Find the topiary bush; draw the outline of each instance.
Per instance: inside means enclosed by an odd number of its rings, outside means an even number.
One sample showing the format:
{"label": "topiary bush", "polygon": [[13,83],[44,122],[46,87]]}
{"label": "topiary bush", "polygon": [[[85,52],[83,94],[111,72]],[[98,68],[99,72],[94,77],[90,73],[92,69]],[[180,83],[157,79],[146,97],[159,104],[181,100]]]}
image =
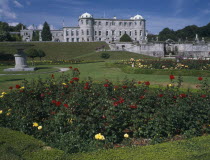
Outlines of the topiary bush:
{"label": "topiary bush", "polygon": [[110,58],[110,54],[108,53],[101,53],[101,58],[105,59],[109,59]]}
{"label": "topiary bush", "polygon": [[120,42],[132,42],[132,41],[131,37],[127,34],[126,33],[120,38]]}

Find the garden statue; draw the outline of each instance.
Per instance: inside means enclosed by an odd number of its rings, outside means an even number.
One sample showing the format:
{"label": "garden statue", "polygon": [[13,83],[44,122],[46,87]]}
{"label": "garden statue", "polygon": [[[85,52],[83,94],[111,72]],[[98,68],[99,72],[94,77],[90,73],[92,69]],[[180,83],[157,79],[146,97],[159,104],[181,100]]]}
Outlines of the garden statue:
{"label": "garden statue", "polygon": [[21,44],[16,43],[12,44],[8,44],[5,46],[14,48],[18,51],[16,52],[18,53],[14,54],[15,60],[15,68],[12,68],[4,69],[4,71],[33,71],[36,69],[34,68],[29,68],[26,61],[26,57],[27,57],[24,52],[25,49],[31,47],[35,45],[29,44]]}

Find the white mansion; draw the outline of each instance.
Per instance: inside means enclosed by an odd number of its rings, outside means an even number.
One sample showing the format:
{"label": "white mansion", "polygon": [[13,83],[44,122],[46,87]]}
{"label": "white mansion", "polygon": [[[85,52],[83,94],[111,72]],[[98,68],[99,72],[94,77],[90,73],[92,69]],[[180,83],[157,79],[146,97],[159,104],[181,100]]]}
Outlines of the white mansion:
{"label": "white mansion", "polygon": [[[83,13],[79,18],[79,23],[78,27],[65,27],[63,26],[62,30],[51,30],[52,36],[52,41],[57,42],[83,42],[104,41],[108,41],[106,42],[115,41],[119,41],[121,36],[125,34],[125,33],[129,35],[132,39],[132,40],[137,41],[141,43],[142,41],[146,40],[146,33],[145,20],[141,15],[137,15],[128,19],[117,19],[115,16],[113,19],[97,18],[93,18],[92,14],[87,13]],[[39,35],[41,35],[41,30],[33,29],[27,29],[19,31],[21,35],[23,41],[30,41],[32,40],[33,32],[35,31],[39,31]],[[38,40],[42,41],[41,36],[38,36],[41,38]]]}

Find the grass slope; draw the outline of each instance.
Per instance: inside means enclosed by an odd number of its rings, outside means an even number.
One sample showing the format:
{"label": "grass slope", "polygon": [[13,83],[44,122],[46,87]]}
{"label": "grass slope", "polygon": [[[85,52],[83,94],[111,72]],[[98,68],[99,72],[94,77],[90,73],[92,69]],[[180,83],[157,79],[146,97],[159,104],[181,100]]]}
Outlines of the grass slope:
{"label": "grass slope", "polygon": [[[72,43],[58,42],[29,42],[25,44],[32,44],[36,46],[32,47],[33,48],[40,49],[46,52],[46,57],[43,59],[57,59],[61,60],[70,59],[74,59],[79,56],[90,53],[95,51],[95,49],[104,45],[105,45],[107,49],[109,48],[107,44],[104,42],[76,42]],[[6,53],[14,54],[17,51],[13,48],[11,48],[4,46],[7,44],[15,44],[10,42],[6,43],[6,42],[4,43],[0,43],[0,52],[3,51]]]}
{"label": "grass slope", "polygon": [[6,128],[0,128],[0,159],[5,160],[20,160],[24,159],[31,160],[71,160],[132,160],[175,160],[179,159],[184,160],[198,160],[196,159],[209,160],[210,158],[210,136],[206,136],[198,137],[187,140],[178,141],[159,144],[142,147],[132,147],[120,148],[116,149],[102,150],[95,152],[71,154],[64,154],[63,151],[46,146],[44,143],[36,139],[31,136],[26,135],[20,132],[11,130]]}

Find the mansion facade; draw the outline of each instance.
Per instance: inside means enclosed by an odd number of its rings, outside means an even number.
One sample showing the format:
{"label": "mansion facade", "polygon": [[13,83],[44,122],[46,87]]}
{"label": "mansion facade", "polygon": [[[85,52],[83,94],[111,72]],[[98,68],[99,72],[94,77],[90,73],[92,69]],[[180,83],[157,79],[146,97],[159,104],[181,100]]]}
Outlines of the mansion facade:
{"label": "mansion facade", "polygon": [[[57,42],[92,42],[101,41],[112,42],[119,41],[122,35],[126,34],[125,33],[129,35],[133,41],[137,41],[140,43],[147,40],[146,31],[146,22],[144,18],[140,15],[137,15],[128,19],[117,19],[115,16],[113,19],[93,18],[92,14],[86,13],[85,13],[80,16],[78,21],[79,21],[78,27],[64,27],[60,30],[51,30],[52,36],[52,41]],[[22,36],[22,40],[25,41],[30,41],[32,40],[33,32],[38,30],[39,34],[39,41],[42,41],[41,36],[41,31],[43,30],[31,29],[20,30],[20,35]]]}

